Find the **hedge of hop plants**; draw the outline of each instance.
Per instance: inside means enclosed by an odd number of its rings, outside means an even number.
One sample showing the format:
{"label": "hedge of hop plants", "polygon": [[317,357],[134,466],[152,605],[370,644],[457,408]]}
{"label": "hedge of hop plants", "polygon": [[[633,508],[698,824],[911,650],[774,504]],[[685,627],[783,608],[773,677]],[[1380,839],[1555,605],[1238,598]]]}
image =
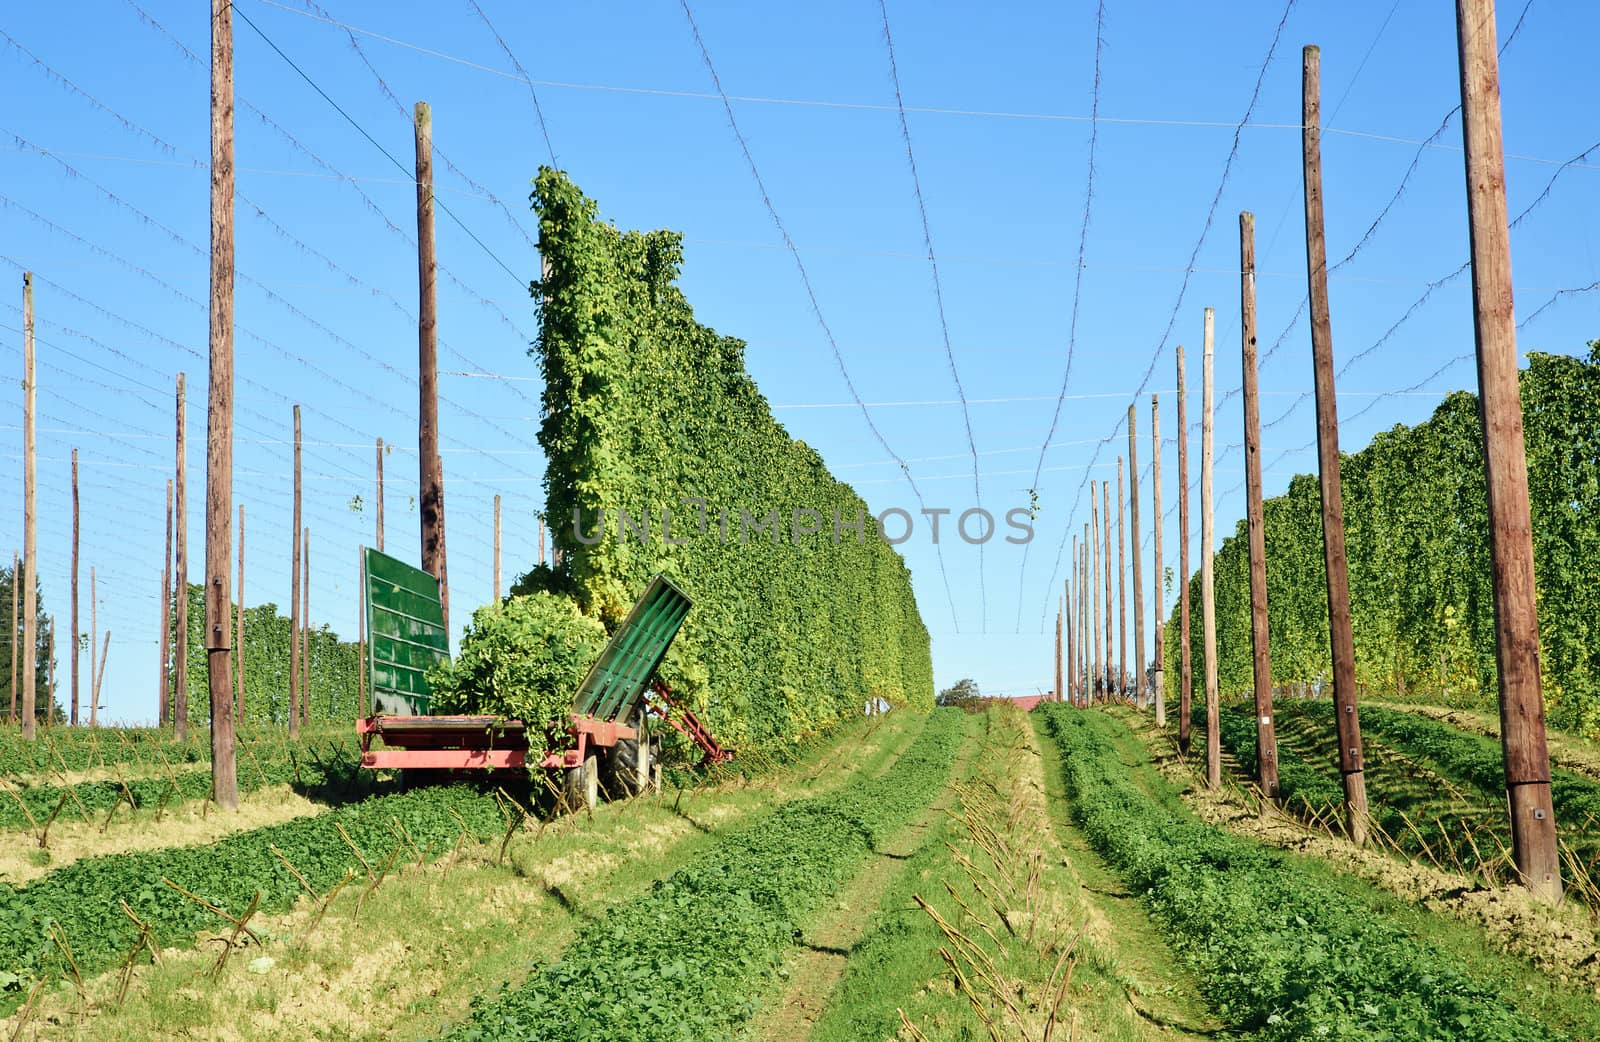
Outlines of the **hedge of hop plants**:
{"label": "hedge of hop plants", "polygon": [[[1342,473],[1357,678],[1374,692],[1485,710],[1496,708],[1493,608],[1486,492],[1480,420],[1475,395],[1452,393],[1426,422],[1380,432],[1365,449],[1344,458]],[[1600,532],[1600,341],[1595,341],[1586,359],[1531,351],[1520,379],[1530,484],[1541,653],[1548,718],[1556,728],[1600,737]],[[1319,489],[1315,475],[1302,475],[1264,505],[1269,621],[1275,681],[1310,682],[1331,677]],[[1224,694],[1245,692],[1251,685],[1247,540],[1243,521],[1216,554],[1216,608],[1220,682]],[[1169,662],[1177,658],[1178,626],[1167,626]],[[1193,662],[1202,662],[1200,625],[1192,626]],[[1199,605],[1198,566],[1191,597]],[[1176,684],[1177,670],[1167,669],[1167,682]]]}
{"label": "hedge of hop plants", "polygon": [[533,288],[540,307],[539,357],[546,387],[539,440],[547,456],[548,519],[559,554],[559,570],[534,569],[513,592],[543,589],[572,596],[584,613],[614,627],[657,571],[667,573],[696,603],[661,673],[725,741],[763,744],[811,732],[877,698],[908,706],[930,707],[933,695],[929,641],[902,557],[879,536],[864,500],[829,474],[817,452],[782,429],[743,364],[744,343],[699,324],[676,282],[682,258],[681,236],[671,232],[624,232],[599,218],[597,205],[562,173],[542,168],[533,189],[545,275]]}

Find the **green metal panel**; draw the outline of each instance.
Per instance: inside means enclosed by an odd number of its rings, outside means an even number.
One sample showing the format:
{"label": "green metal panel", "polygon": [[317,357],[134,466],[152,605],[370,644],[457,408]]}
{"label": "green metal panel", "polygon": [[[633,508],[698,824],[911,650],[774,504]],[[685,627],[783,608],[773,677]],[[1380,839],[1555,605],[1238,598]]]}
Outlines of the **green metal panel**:
{"label": "green metal panel", "polygon": [[620,625],[580,685],[574,700],[575,711],[609,720],[625,720],[630,717],[641,695],[667,652],[692,604],[687,595],[663,575],[657,575]]}
{"label": "green metal panel", "polygon": [[429,668],[448,659],[448,636],[444,623],[437,579],[430,574],[369,547],[364,556],[364,600],[367,619],[369,679],[373,714],[408,716],[429,714],[432,696],[424,675]]}

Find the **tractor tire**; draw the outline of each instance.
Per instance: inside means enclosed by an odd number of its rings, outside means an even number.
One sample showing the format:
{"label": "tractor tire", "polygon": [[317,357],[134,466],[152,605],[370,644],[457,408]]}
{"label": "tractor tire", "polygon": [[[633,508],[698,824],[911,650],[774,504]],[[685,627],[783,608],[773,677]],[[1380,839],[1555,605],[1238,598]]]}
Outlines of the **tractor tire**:
{"label": "tractor tire", "polygon": [[610,760],[611,771],[607,790],[616,798],[629,798],[643,794],[651,789],[652,767],[654,763],[652,744],[648,741],[642,745],[637,739],[620,739],[613,748]]}
{"label": "tractor tire", "polygon": [[599,766],[597,756],[591,752],[579,767],[564,768],[562,791],[562,808],[565,812],[574,813],[585,810],[592,810],[598,802],[599,788]]}

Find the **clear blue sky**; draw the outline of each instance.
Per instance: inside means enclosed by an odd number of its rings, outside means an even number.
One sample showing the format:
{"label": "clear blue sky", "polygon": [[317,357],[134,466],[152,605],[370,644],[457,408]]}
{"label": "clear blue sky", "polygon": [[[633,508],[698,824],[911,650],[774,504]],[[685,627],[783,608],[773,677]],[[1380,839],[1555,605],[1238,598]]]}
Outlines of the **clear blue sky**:
{"label": "clear blue sky", "polygon": [[[988,691],[1025,694],[1050,686],[1058,546],[1084,519],[1083,479],[1112,477],[1125,434],[1097,456],[1153,361],[1156,371],[1138,400],[1142,466],[1149,466],[1148,393],[1163,392],[1163,428],[1175,436],[1172,346],[1187,344],[1197,420],[1201,307],[1216,306],[1218,396],[1239,385],[1237,212],[1257,213],[1262,350],[1270,348],[1305,296],[1299,161],[1300,46],[1322,45],[1329,256],[1343,258],[1394,193],[1418,148],[1459,100],[1450,6],[1389,0],[1293,7],[1164,348],[1163,337],[1283,4],[1106,4],[1095,179],[1068,396],[1040,480],[1038,537],[1030,550],[997,544],[944,543],[944,573],[925,538],[905,544],[941,685],[970,674]],[[21,487],[21,269],[37,273],[41,569],[47,606],[66,629],[71,447],[82,454],[84,628],[89,565],[98,569],[99,625],[112,631],[104,715],[138,721],[154,716],[155,632],[175,372],[189,373],[190,579],[202,575],[209,55],[205,3],[68,2],[17,7],[0,38],[0,241],[5,411],[2,455]],[[355,620],[355,546],[372,538],[372,438],[397,444],[387,463],[389,548],[415,556],[415,335],[414,188],[239,17],[237,21],[238,404],[236,501],[247,506],[247,601],[288,603],[290,402],[304,404],[313,617],[350,636]],[[905,104],[908,116],[960,379],[970,405],[985,506],[1024,506],[1066,361],[1094,98],[1095,4],[888,4]],[[328,0],[317,11],[358,28],[355,40],[300,0],[239,0],[238,8],[398,159],[410,164],[412,101],[433,103],[439,196],[496,257],[439,214],[441,369],[521,376],[517,382],[444,375],[442,413],[453,600],[458,613],[489,598],[490,496],[504,495],[507,574],[532,563],[542,464],[534,437],[539,385],[525,350],[537,327],[524,283],[537,272],[527,181],[549,154],[525,83],[469,1],[400,5]],[[748,365],[782,419],[878,510],[917,503],[855,408],[800,408],[850,400],[798,277],[757,192],[678,3],[530,5],[478,0],[536,89],[559,162],[624,227],[681,229],[687,240],[683,285],[701,320],[749,341]],[[946,402],[955,398],[876,3],[802,5],[694,4],[695,17],[778,212],[793,237],[856,386],[866,402]],[[1512,235],[1519,318],[1562,290],[1600,280],[1600,154],[1559,167],[1600,140],[1590,92],[1573,89],[1591,66],[1600,8],[1535,0],[1502,66],[1511,211],[1551,193]],[[1367,247],[1331,282],[1337,364],[1371,347],[1428,287],[1467,258],[1459,121],[1453,119]],[[1456,278],[1340,379],[1344,448],[1358,449],[1380,428],[1425,417],[1443,392],[1474,385],[1472,350],[1469,282]],[[959,405],[873,407],[871,415],[934,507],[973,506],[972,464]],[[1600,292],[1564,296],[1521,332],[1522,349],[1577,353],[1600,332]],[[1310,386],[1309,339],[1302,319],[1262,371],[1263,418],[1273,420]],[[1315,463],[1308,401],[1263,435],[1269,495]],[[1218,411],[1218,535],[1242,514],[1241,413],[1234,397]],[[0,520],[0,549],[21,543],[21,510]],[[1176,506],[1176,458],[1167,445],[1165,503]],[[1502,40],[1524,7],[1501,4]],[[1176,563],[1176,516],[1166,524],[1167,561]],[[1420,394],[1372,398],[1421,383]]]}

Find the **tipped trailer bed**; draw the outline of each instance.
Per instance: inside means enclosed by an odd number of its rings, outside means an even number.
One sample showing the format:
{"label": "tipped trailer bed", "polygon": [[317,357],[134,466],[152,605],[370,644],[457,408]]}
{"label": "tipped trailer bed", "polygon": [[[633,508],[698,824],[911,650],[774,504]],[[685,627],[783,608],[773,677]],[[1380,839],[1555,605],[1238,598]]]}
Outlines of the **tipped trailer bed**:
{"label": "tipped trailer bed", "polygon": [[673,701],[655,673],[693,604],[685,593],[663,575],[654,577],[581,681],[568,716],[542,723],[549,751],[530,765],[527,722],[490,715],[433,715],[426,671],[449,657],[437,580],[428,573],[369,548],[363,556],[363,590],[369,640],[368,668],[373,714],[356,722],[364,768],[420,771],[548,769],[563,771],[563,794],[570,805],[595,804],[604,772],[626,796],[659,786],[658,739],[649,735],[648,716],[660,716],[702,750],[707,765],[732,760],[733,752],[722,747],[688,708]]}

